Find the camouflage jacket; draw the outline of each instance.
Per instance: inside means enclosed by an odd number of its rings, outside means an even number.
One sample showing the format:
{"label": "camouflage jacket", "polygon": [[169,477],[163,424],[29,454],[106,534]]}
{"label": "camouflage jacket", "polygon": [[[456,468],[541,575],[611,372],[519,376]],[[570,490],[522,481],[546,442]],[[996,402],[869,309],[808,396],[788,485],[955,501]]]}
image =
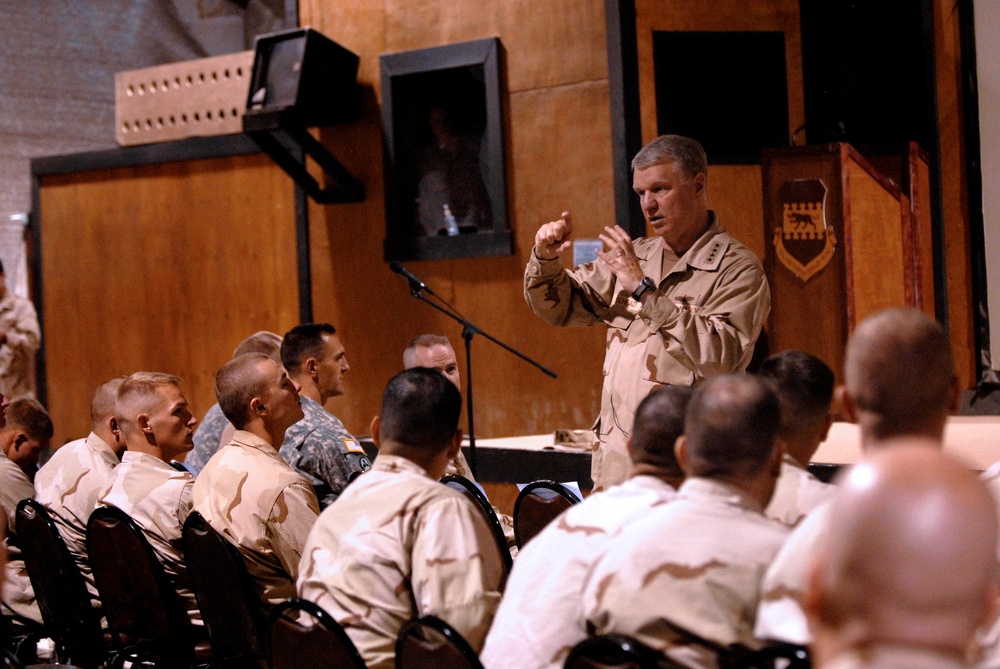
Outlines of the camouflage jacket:
{"label": "camouflage jacket", "polygon": [[196,479],[193,490],[193,506],[215,530],[236,546],[243,556],[265,612],[274,605],[295,596],[295,583],[303,547],[319,512],[317,500],[310,484],[284,461],[273,447],[262,439],[246,431],[237,430],[231,442],[223,447],[210,459]]}
{"label": "camouflage jacket", "polygon": [[679,260],[658,237],[636,239],[633,246],[643,273],[658,285],[645,305],[631,299],[631,294],[620,287],[608,265],[600,260],[566,271],[559,259],[541,260],[532,255],[525,272],[525,297],[533,312],[556,326],[608,325],[607,346],[603,369],[604,380],[599,418],[594,428],[599,436],[591,470],[596,491],[623,481],[628,475],[630,466],[625,444],[630,433],[635,409],[652,388],[666,384],[688,386],[712,374],[745,370],[752,356],[753,347],[770,310],[770,293],[764,271],[754,253],[729,235],[711,212],[712,225]]}
{"label": "camouflage jacket", "polygon": [[7,339],[0,347],[0,392],[10,400],[26,397],[35,397],[32,375],[34,354],[39,349],[41,336],[37,315],[34,306],[30,300],[19,297],[9,291],[0,302],[0,332],[6,332]]}
{"label": "camouflage jacket", "polygon": [[185,457],[184,464],[197,475],[212,456],[217,452],[221,445],[222,434],[229,422],[217,403],[208,409],[196,429],[194,435],[194,447]]}
{"label": "camouflage jacket", "polygon": [[486,640],[481,659],[486,669],[561,669],[571,647],[587,637],[581,604],[583,582],[598,555],[607,549],[618,532],[630,523],[674,498],[676,491],[660,479],[649,476],[636,476],[601,493],[596,493],[566,511],[529,542],[519,554],[505,588],[503,599]]}
{"label": "camouflage jacket", "polygon": [[[24,563],[20,558],[20,552],[8,537],[5,541],[8,557],[2,591],[3,614],[11,614],[41,623],[41,614],[36,604],[32,587]],[[9,532],[16,532],[16,509],[21,500],[33,497],[35,490],[31,482],[21,468],[8,459],[0,449],[0,505],[7,517]]]}
{"label": "camouflage jacket", "polygon": [[759,596],[759,584],[766,568],[789,532],[786,526],[763,516],[759,505],[738,489],[709,479],[693,478],[684,481],[675,500],[626,527],[596,564],[585,584],[582,604],[586,618],[597,634],[616,633],[631,635],[654,648],[663,650],[679,661],[699,666],[712,666],[712,655],[705,655],[700,647],[691,647],[672,629],[671,624],[721,645],[740,643],[753,647],[759,645],[753,638],[753,627]]}
{"label": "camouflage jacket", "polygon": [[503,568],[496,544],[479,511],[463,495],[429,478],[424,470],[407,459],[381,453],[371,471],[348,488],[332,507],[324,511],[309,537],[303,557],[298,584],[299,595],[320,605],[343,625],[370,669],[393,669],[394,645],[402,624],[415,616],[434,615],[451,624],[478,652],[500,599],[499,588]]}
{"label": "camouflage jacket", "polygon": [[900,645],[886,644],[880,645],[870,644],[861,649],[843,652],[823,665],[825,669],[962,669],[971,666],[955,654],[939,651],[929,647],[907,647]]}
{"label": "camouflage jacket", "polygon": [[836,486],[821,481],[799,465],[796,461],[786,454],[781,465],[781,470],[772,499],[765,511],[765,515],[794,528],[812,510],[831,498],[836,491]]}
{"label": "camouflage jacket", "polygon": [[340,420],[327,411],[323,406],[308,397],[300,396],[304,417],[287,430],[280,452],[281,456],[314,486],[324,508],[340,495],[354,477],[370,469],[371,465],[360,444],[346,429]]}
{"label": "camouflage jacket", "polygon": [[194,478],[190,473],[177,470],[155,456],[139,452],[126,451],[119,466],[115,468],[108,486],[99,494],[98,505],[115,507],[129,515],[144,534],[182,600],[192,621],[200,624],[200,612],[187,575],[181,538],[183,525],[190,513]]}

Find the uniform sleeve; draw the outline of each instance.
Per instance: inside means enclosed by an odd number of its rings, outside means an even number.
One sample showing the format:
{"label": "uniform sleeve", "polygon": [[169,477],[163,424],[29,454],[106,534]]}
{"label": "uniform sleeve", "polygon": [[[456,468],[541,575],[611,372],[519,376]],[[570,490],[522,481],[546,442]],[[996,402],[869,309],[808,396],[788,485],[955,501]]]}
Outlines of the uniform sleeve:
{"label": "uniform sleeve", "polygon": [[668,351],[701,377],[742,370],[748,362],[752,348],[770,311],[770,290],[763,270],[756,262],[743,258],[722,269],[719,277],[706,299],[700,305],[685,301],[683,297],[668,297],[662,294],[654,294],[638,312],[638,318],[655,330],[664,338]]}
{"label": "uniform sleeve", "polygon": [[7,339],[6,344],[12,348],[28,354],[36,352],[40,345],[40,329],[35,309],[31,301],[23,300],[18,304],[15,324],[7,333]]}
{"label": "uniform sleeve", "polygon": [[558,259],[539,260],[533,252],[525,271],[524,282],[525,299],[534,313],[552,325],[563,326],[587,326],[601,322],[604,312],[608,309],[614,294],[616,279],[607,264],[594,262],[582,265],[572,270],[566,270]]}
{"label": "uniform sleeve", "polygon": [[297,580],[300,561],[309,533],[319,514],[318,504],[314,493],[305,482],[289,484],[279,494],[271,508],[267,524],[267,537],[275,553],[281,562],[283,567],[293,581]]}
{"label": "uniform sleeve", "polygon": [[446,621],[460,633],[476,651],[480,651],[500,600],[499,587],[502,576],[502,566],[499,550],[479,512],[466,499],[449,498],[427,506],[419,521],[412,553],[412,584],[418,615],[434,615]]}
{"label": "uniform sleeve", "polygon": [[14,464],[8,461],[0,469],[0,503],[7,517],[8,526],[13,531],[16,526],[16,507],[22,499],[33,498],[35,494],[34,486],[23,472]]}

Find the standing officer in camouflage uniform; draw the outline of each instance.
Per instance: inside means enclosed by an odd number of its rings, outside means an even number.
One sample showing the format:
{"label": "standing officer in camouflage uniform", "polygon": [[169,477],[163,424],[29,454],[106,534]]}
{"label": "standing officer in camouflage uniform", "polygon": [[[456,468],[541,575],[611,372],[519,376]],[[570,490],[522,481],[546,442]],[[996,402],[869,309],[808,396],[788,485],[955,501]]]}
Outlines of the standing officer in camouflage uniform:
{"label": "standing officer in camouflage uniform", "polygon": [[606,227],[600,236],[608,248],[597,260],[566,271],[558,256],[572,245],[573,224],[569,212],[538,229],[531,258],[525,270],[525,297],[534,312],[548,322],[560,326],[582,326],[602,323],[608,326],[603,389],[592,468],[595,491],[624,481],[628,474],[629,461],[625,447],[635,410],[641,400],[657,385],[689,385],[714,374],[745,370],[751,359],[754,345],[770,310],[770,294],[763,268],[753,252],[729,236],[707,205],[707,160],[702,146],[694,140],[667,134],[650,142],[632,159],[633,185],[653,236],[631,240],[622,227]]}
{"label": "standing officer in camouflage uniform", "polygon": [[69,551],[80,570],[94,599],[98,594],[95,587],[86,548],[86,529],[90,514],[96,506],[99,493],[107,486],[125,448],[125,440],[119,438],[117,423],[114,413],[117,392],[125,378],[117,378],[106,382],[97,388],[92,398],[90,409],[91,419],[91,432],[86,438],[73,441],[59,447],[45,465],[40,468],[35,478],[36,500],[45,505],[52,517]]}
{"label": "standing officer in camouflage uniform", "polygon": [[3,265],[0,262],[0,393],[12,401],[23,397],[34,398],[35,394],[32,366],[33,358],[40,346],[41,334],[36,311],[31,301],[16,295],[7,288]]}
{"label": "standing officer in camouflage uniform", "polygon": [[332,503],[355,477],[369,469],[371,464],[359,442],[347,430],[341,421],[324,408],[325,402],[344,393],[343,376],[349,369],[344,348],[332,325],[311,323],[297,326],[284,335],[281,347],[281,360],[289,376],[299,387],[304,418],[289,429],[280,451],[283,458],[309,480],[315,488],[322,508]]}
{"label": "standing officer in camouflage uniform", "polygon": [[297,387],[278,364],[263,353],[244,354],[222,366],[216,377],[216,395],[225,416],[236,428],[233,439],[210,459],[197,478],[193,490],[194,507],[214,529],[235,545],[243,556],[265,614],[274,605],[295,596],[295,583],[304,544],[319,512],[317,500],[310,483],[283,460],[273,445],[282,444],[287,429],[303,417]]}
{"label": "standing officer in camouflage uniform", "polygon": [[434,615],[451,624],[478,652],[500,600],[499,587],[504,570],[496,543],[480,512],[464,495],[437,482],[461,445],[462,433],[458,426],[462,400],[454,385],[435,370],[414,369],[402,372],[390,381],[384,394],[381,414],[373,423],[373,435],[380,450],[372,470],[349,487],[335,505],[325,510],[313,529],[304,552],[298,584],[299,595],[322,606],[344,627],[370,669],[393,669],[394,647],[401,626],[412,617]]}
{"label": "standing officer in camouflage uniform", "polygon": [[695,390],[687,410],[684,435],[677,442],[677,457],[687,477],[673,500],[625,528],[594,567],[583,590],[583,609],[588,623],[598,634],[624,633],[695,667],[713,666],[713,654],[696,645],[680,629],[722,646],[738,643],[754,647],[753,628],[761,577],[790,530],[784,525],[762,515],[772,495],[781,464],[781,448],[775,439],[781,414],[777,398],[762,380],[749,375],[723,375],[707,380]]}
{"label": "standing officer in camouflage uniform", "polygon": [[832,421],[830,410],[834,388],[834,373],[822,360],[801,351],[787,349],[764,360],[756,374],[770,383],[781,404],[781,424],[779,436],[784,452],[781,473],[772,499],[764,514],[794,528],[812,509],[831,498],[836,488],[819,480],[808,471],[807,467],[819,446],[826,437]]}
{"label": "standing officer in camouflage uniform", "polygon": [[[217,402],[205,413],[195,432],[193,450],[185,457],[184,465],[197,476],[210,457],[221,447],[224,433],[231,426]],[[233,353],[232,359],[246,353],[264,353],[280,364],[280,349],[282,338],[273,332],[259,330],[239,343]]]}
{"label": "standing officer in camouflage uniform", "polygon": [[173,375],[154,372],[136,372],[127,378],[118,389],[115,406],[115,414],[120,433],[127,446],[120,465],[114,468],[109,483],[98,496],[98,505],[118,508],[130,517],[142,531],[171,582],[180,595],[192,622],[201,623],[200,611],[187,574],[182,545],[182,529],[191,509],[194,478],[189,472],[176,470],[168,463],[192,448],[195,418],[181,389],[181,379]]}

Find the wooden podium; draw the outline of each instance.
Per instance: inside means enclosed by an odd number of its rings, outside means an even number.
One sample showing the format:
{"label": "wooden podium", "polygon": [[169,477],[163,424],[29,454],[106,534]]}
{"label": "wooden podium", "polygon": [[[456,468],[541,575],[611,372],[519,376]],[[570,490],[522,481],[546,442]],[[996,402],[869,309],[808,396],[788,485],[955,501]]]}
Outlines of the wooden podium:
{"label": "wooden podium", "polygon": [[[847,143],[763,150],[762,155],[766,251],[765,267],[773,298],[768,331],[772,353],[794,347],[822,358],[841,377],[844,350],[849,333],[865,317],[887,307],[906,306],[922,308],[933,317],[933,274],[931,260],[929,177],[926,155],[913,143],[894,156],[869,160]],[[875,168],[875,161],[887,172]]]}

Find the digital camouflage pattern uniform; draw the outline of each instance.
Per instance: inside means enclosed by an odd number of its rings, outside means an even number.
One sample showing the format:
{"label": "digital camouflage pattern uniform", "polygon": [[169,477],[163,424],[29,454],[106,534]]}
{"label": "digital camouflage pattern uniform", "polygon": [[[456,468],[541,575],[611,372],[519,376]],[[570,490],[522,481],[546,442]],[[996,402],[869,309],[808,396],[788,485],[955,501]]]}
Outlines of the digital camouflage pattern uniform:
{"label": "digital camouflage pattern uniform", "polygon": [[755,632],[757,638],[806,645],[812,641],[804,612],[800,605],[807,583],[807,567],[809,559],[826,530],[830,506],[828,502],[822,504],[807,515],[791,534],[775,557],[762,582],[762,597],[758,611]]}
{"label": "digital camouflage pattern uniform", "polygon": [[[41,613],[37,606],[29,578],[18,548],[11,543],[9,535],[6,540],[8,559],[5,569],[5,580],[2,584],[2,594],[3,612],[41,623]],[[0,448],[0,505],[7,518],[7,526],[12,534],[16,529],[16,509],[21,500],[33,497],[35,492],[34,486],[21,468],[6,457]]]}
{"label": "digital camouflage pattern uniform", "polygon": [[533,312],[556,326],[585,326],[603,323],[608,326],[606,355],[603,367],[604,380],[599,418],[594,428],[598,436],[591,470],[596,491],[627,479],[630,463],[625,445],[630,434],[635,410],[652,388],[661,385],[690,385],[713,374],[744,371],[752,356],[753,347],[770,310],[770,294],[764,271],[754,253],[730,236],[717,221],[714,212],[710,212],[711,226],[679,260],[658,237],[635,239],[634,249],[643,273],[659,286],[644,306],[621,288],[607,263],[599,260],[565,271],[560,259],[540,260],[533,253],[525,272],[525,297]]}
{"label": "digital camouflage pattern uniform", "polygon": [[760,645],[752,636],[762,574],[790,531],[786,526],[763,516],[760,506],[739,489],[707,478],[690,478],[683,483],[673,501],[625,528],[595,565],[583,590],[584,615],[596,634],[618,633],[632,636],[686,664],[699,667],[713,666],[712,656],[682,640],[668,623],[721,645],[740,643],[754,648]]}
{"label": "digital camouflage pattern uniform", "polygon": [[157,457],[146,453],[126,451],[119,466],[115,468],[108,486],[99,494],[98,505],[116,507],[131,517],[144,534],[174,587],[180,595],[192,622],[201,624],[200,611],[187,574],[182,545],[182,528],[191,510],[194,478],[190,473],[179,471]]}
{"label": "digital camouflage pattern uniform", "polygon": [[404,458],[381,453],[370,472],[350,486],[333,506],[324,511],[309,537],[303,557],[298,584],[298,594],[327,610],[345,629],[370,669],[393,669],[395,640],[403,623],[417,616],[433,615],[447,621],[479,652],[500,598],[499,589],[503,568],[496,544],[480,512],[463,495],[429,478],[423,468]]}
{"label": "digital camouflage pattern uniform", "polygon": [[9,289],[0,303],[0,332],[6,332],[8,338],[0,347],[0,392],[12,401],[24,397],[35,397],[32,375],[33,370],[32,361],[40,345],[41,334],[36,312],[31,300],[16,296]]}
{"label": "digital camouflage pattern uniform", "polygon": [[112,447],[92,431],[86,438],[67,443],[58,449],[44,466],[40,468],[35,478],[36,499],[44,505],[50,513],[68,549],[78,566],[94,599],[97,600],[97,593],[89,563],[86,546],[86,529],[90,514],[96,506],[99,494],[107,487],[111,479],[113,470],[120,462]]}
{"label": "digital camouflage pattern uniform", "polygon": [[270,444],[250,432],[237,430],[231,442],[223,447],[210,459],[196,479],[193,490],[193,506],[213,528],[238,548],[244,559],[265,613],[276,604],[295,596],[295,584],[303,547],[319,512],[317,500],[310,483],[287,464]]}
{"label": "digital camouflage pattern uniform", "polygon": [[582,590],[585,579],[597,557],[606,550],[622,528],[673,499],[677,492],[663,480],[650,476],[636,476],[601,493],[594,494],[563,513],[530,541],[519,554],[506,585],[503,599],[487,638],[481,659],[486,669],[561,669],[571,647],[588,637],[582,610]]}
{"label": "digital camouflage pattern uniform", "polygon": [[186,456],[184,460],[185,466],[197,475],[213,455],[217,452],[221,445],[222,434],[229,422],[223,413],[218,403],[210,407],[196,427],[193,439],[194,447]]}
{"label": "digital camouflage pattern uniform", "polygon": [[797,526],[809,512],[830,499],[836,493],[836,486],[821,481],[800,465],[790,456],[785,453],[772,499],[765,511],[765,515],[792,527]]}
{"label": "digital camouflage pattern uniform", "polygon": [[354,477],[370,469],[371,464],[358,440],[348,432],[342,422],[317,402],[305,396],[300,395],[304,418],[288,429],[280,451],[281,456],[314,486],[323,509],[340,495]]}

